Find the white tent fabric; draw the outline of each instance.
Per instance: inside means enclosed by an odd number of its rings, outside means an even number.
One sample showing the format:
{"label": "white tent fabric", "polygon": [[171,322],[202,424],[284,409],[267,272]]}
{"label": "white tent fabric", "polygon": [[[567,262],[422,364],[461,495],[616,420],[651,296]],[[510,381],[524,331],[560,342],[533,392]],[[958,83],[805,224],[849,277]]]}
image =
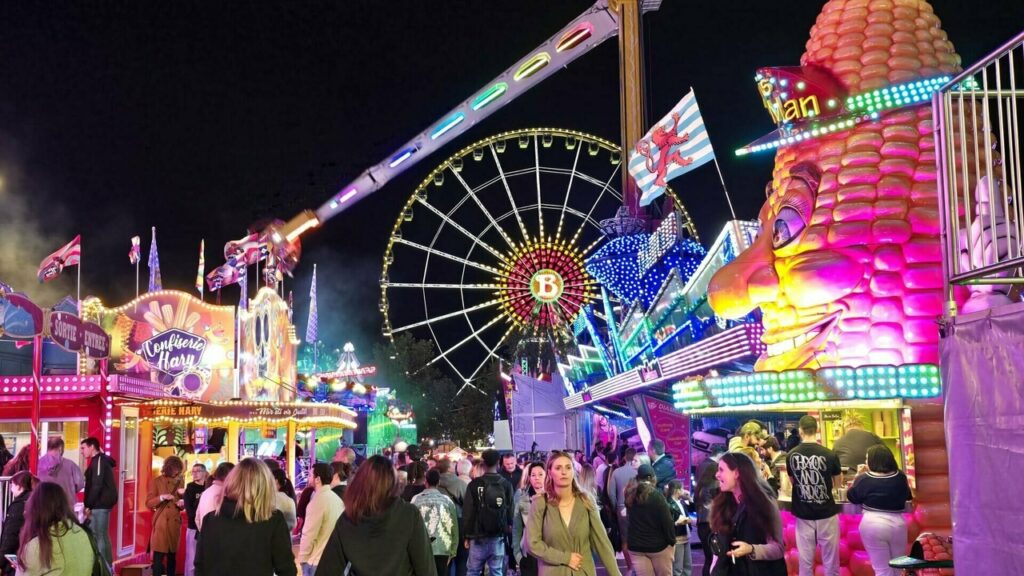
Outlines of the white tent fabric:
{"label": "white tent fabric", "polygon": [[1012,488],[1024,474],[1024,303],[1004,306],[984,312],[957,317],[940,343],[942,376],[945,389],[945,427],[950,466],[949,473],[956,566],[971,574],[1019,574],[1024,562],[1024,540],[1009,535],[1020,532],[1020,522],[1024,515],[1024,500],[1015,496]]}
{"label": "white tent fabric", "polygon": [[563,405],[564,391],[558,375],[554,375],[551,382],[537,380],[520,374],[514,374],[516,390],[512,395],[512,437],[513,449],[518,452],[531,450],[532,443],[536,442],[538,450],[562,449],[568,446],[566,435],[566,419],[567,413]]}

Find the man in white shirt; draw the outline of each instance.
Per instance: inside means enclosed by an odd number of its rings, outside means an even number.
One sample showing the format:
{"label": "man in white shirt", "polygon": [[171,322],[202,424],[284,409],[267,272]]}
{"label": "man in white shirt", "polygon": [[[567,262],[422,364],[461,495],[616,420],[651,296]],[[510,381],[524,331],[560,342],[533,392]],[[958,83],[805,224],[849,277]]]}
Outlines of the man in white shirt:
{"label": "man in white shirt", "polygon": [[229,462],[222,462],[217,467],[213,475],[213,481],[210,487],[203,492],[198,503],[196,514],[196,522],[197,530],[201,532],[203,519],[208,513],[215,511],[220,503],[224,481],[235,465]]}
{"label": "man in white shirt", "polygon": [[298,557],[302,570],[302,576],[314,576],[319,562],[337,522],[344,510],[343,501],[331,489],[331,482],[334,475],[331,466],[325,463],[318,463],[313,466],[311,474],[314,490],[307,509],[299,547]]}

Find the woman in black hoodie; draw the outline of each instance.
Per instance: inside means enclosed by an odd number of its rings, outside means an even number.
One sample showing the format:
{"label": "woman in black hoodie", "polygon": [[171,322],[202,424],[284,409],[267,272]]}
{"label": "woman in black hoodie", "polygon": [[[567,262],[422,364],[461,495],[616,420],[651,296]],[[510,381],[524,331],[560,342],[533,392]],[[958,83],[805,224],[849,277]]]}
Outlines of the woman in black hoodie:
{"label": "woman in black hoodie", "polygon": [[17,554],[19,547],[19,535],[25,520],[24,514],[25,510],[25,505],[37,480],[32,474],[26,471],[22,471],[15,474],[10,480],[10,490],[13,498],[7,509],[0,538],[0,573],[4,576],[13,576],[16,568],[3,556],[9,554]]}
{"label": "woman in black hoodie", "polygon": [[432,549],[422,516],[417,508],[399,498],[395,471],[387,458],[378,455],[367,459],[359,468],[349,484],[344,497],[345,511],[337,523],[317,568],[316,576],[333,576],[345,573],[346,566],[352,564],[348,574],[357,576],[383,574],[391,576],[437,576]]}
{"label": "woman in black hoodie", "polygon": [[633,563],[638,576],[671,576],[672,572],[676,539],[674,523],[668,502],[656,488],[656,475],[652,465],[644,464],[638,468],[636,479],[630,481],[625,491],[625,502],[628,524],[628,548],[633,558]]}
{"label": "woman in black hoodie", "polygon": [[194,567],[196,576],[220,576],[232,574],[248,576],[297,576],[297,568],[291,546],[289,532],[284,516],[276,507],[276,485],[266,464],[252,457],[242,460],[230,473],[224,481],[221,501],[214,512],[207,513],[201,522]]}

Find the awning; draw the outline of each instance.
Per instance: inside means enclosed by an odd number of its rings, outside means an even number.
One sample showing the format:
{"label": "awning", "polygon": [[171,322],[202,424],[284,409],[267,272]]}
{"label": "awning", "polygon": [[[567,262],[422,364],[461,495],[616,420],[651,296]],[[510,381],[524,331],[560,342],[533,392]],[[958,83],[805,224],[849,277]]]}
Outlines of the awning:
{"label": "awning", "polygon": [[180,400],[157,400],[139,404],[140,418],[145,421],[179,423],[191,422],[196,424],[209,425],[233,423],[244,425],[279,425],[295,422],[301,426],[316,427],[325,427],[356,428],[355,412],[337,404],[300,402],[227,401],[203,403]]}

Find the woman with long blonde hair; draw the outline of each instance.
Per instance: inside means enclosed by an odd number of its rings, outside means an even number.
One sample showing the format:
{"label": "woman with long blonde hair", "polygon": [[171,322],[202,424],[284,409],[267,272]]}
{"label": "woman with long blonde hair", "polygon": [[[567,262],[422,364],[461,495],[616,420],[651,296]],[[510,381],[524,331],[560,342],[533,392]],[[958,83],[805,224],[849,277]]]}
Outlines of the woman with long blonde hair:
{"label": "woman with long blonde hair", "polygon": [[538,559],[538,575],[543,576],[596,576],[595,551],[610,576],[620,576],[611,544],[599,517],[594,497],[579,486],[575,473],[574,462],[571,456],[564,452],[554,451],[547,460],[544,495],[532,500],[527,529],[528,553]]}
{"label": "woman with long blonde hair", "polygon": [[232,470],[224,481],[221,499],[215,511],[204,520],[197,545],[195,568],[196,576],[236,573],[254,576],[296,576],[297,571],[286,520],[276,506],[276,484],[266,464],[255,458],[245,458]]}

